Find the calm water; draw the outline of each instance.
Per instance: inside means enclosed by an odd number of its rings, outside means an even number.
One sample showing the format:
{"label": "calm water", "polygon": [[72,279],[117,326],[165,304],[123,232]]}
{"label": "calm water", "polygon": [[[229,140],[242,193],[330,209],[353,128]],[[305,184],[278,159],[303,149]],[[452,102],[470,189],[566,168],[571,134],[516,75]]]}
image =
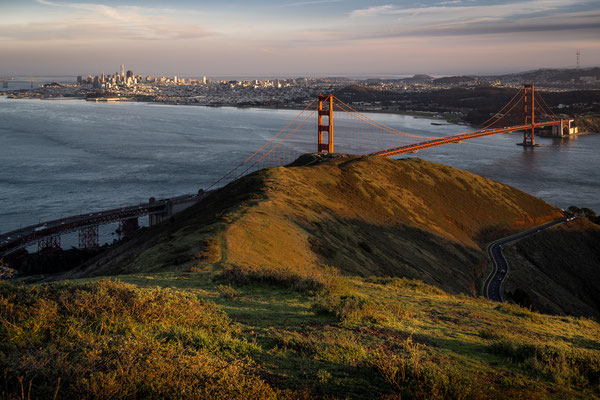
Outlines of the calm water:
{"label": "calm water", "polygon": [[[11,100],[0,97],[0,231],[4,232],[24,226],[59,217],[144,202],[151,196],[160,198],[194,192],[209,185],[269,139],[297,115],[297,111],[174,106],[140,103],[93,103],[77,100],[53,101],[31,100]],[[561,207],[577,204],[600,211],[600,135],[589,135],[567,140],[539,139],[543,148],[525,149],[514,144],[522,137],[518,134],[502,134],[418,152],[422,158],[468,170],[516,187]],[[398,115],[372,114],[371,118],[397,129],[423,135],[453,134],[463,131],[465,127],[452,125],[434,126],[431,120]]]}

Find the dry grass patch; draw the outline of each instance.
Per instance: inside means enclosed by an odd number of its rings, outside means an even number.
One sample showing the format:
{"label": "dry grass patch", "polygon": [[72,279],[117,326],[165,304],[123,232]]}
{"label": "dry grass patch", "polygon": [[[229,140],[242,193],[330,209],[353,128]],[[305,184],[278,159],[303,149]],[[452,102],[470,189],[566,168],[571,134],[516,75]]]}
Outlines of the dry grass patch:
{"label": "dry grass patch", "polygon": [[31,287],[0,286],[0,368],[5,382],[0,387],[0,395],[9,398],[53,398],[57,392],[59,398],[256,398],[274,398],[291,395],[277,392],[250,372],[256,367],[248,356],[259,349],[240,336],[240,329],[213,303],[200,300],[191,294],[169,289],[141,289],[131,285],[106,280],[95,283],[77,284],[66,283]]}

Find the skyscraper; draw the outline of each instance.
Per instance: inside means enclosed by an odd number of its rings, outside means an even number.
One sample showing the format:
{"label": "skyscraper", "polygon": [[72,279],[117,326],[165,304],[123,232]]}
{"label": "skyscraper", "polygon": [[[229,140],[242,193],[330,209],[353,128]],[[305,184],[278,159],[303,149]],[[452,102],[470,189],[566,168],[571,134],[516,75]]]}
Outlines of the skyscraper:
{"label": "skyscraper", "polygon": [[120,67],[120,76],[124,78],[125,76],[125,69],[124,64],[121,64]]}

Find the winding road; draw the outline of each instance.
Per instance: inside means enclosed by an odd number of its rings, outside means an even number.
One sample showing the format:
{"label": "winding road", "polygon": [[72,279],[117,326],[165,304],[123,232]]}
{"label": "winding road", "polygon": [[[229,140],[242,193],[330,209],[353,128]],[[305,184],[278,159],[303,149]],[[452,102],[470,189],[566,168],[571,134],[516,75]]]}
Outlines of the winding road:
{"label": "winding road", "polygon": [[503,247],[509,243],[517,241],[526,237],[531,236],[556,225],[574,219],[575,216],[567,215],[564,217],[519,233],[503,238],[497,240],[489,244],[487,248],[488,255],[492,262],[493,270],[486,279],[484,283],[483,292],[484,296],[489,299],[500,302],[505,302],[503,291],[504,284],[509,274],[509,265],[502,252]]}

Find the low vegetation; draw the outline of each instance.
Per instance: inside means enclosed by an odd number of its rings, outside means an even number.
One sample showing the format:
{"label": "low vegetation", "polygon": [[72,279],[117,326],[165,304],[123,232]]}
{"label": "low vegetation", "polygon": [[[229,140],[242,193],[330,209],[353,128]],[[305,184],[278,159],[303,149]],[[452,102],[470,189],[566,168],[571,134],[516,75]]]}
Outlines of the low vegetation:
{"label": "low vegetation", "polygon": [[478,298],[449,294],[422,282],[399,278],[365,278],[340,276],[333,268],[325,269],[328,278],[319,289],[299,289],[287,280],[273,281],[270,274],[241,283],[223,283],[227,274],[213,267],[191,272],[168,272],[119,276],[120,281],[105,280],[24,286],[8,283],[0,284],[0,365],[4,378],[0,396],[42,398],[106,398],[111,397],[134,398],[366,398],[467,399],[490,398],[600,398],[600,325],[582,318],[545,316],[514,305],[502,305]]}
{"label": "low vegetation", "polygon": [[482,251],[487,241],[561,215],[558,209],[515,189],[455,169],[419,160],[343,157],[324,161],[307,156],[291,166],[262,171],[245,177],[209,197],[198,205],[102,254],[82,268],[57,277],[60,282],[35,282],[33,276],[0,283],[0,398],[28,398],[272,398],[475,399],[482,398],[531,399],[600,398],[600,325],[589,318],[543,315],[517,305],[495,303],[476,296],[488,266]]}
{"label": "low vegetation", "polygon": [[277,393],[251,372],[253,364],[249,356],[258,348],[240,335],[240,327],[232,323],[229,317],[213,303],[204,301],[189,293],[160,288],[143,289],[122,283],[105,280],[99,282],[80,284],[65,283],[32,287],[0,285],[0,368],[3,372],[4,384],[0,390],[6,398],[54,398],[62,398],[276,398]]}
{"label": "low vegetation", "polygon": [[547,313],[593,317],[600,321],[600,292],[598,288],[600,278],[600,226],[592,222],[596,217],[592,210],[587,210],[588,217],[581,217],[510,245],[504,251],[510,266],[510,275],[505,287],[508,298],[524,306]]}
{"label": "low vegetation", "polygon": [[561,216],[560,210],[536,198],[510,187],[461,170],[417,159],[392,160],[379,157],[338,157],[323,161],[307,154],[289,166],[265,170],[246,176],[208,197],[200,204],[175,216],[174,220],[150,229],[122,246],[95,259],[86,268],[64,275],[71,278],[138,272],[153,272],[176,268],[183,270],[215,264],[226,271],[230,282],[243,282],[247,280],[286,281],[308,290],[319,290],[326,278],[321,265],[333,266],[343,274],[363,276],[400,276],[421,280],[450,292],[478,294],[483,280],[488,271],[487,259],[483,250],[488,241]]}

